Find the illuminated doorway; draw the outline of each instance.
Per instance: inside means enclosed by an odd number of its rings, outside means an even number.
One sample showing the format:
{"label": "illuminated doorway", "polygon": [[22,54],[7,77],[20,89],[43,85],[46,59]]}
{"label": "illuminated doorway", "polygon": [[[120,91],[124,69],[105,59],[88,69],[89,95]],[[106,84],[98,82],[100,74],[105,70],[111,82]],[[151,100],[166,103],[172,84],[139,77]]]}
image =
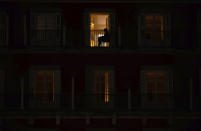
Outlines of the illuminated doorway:
{"label": "illuminated doorway", "polygon": [[100,42],[99,40],[98,42],[98,38],[100,41],[101,36],[103,38],[105,36],[104,29],[108,31],[108,32],[110,31],[109,18],[109,13],[91,13],[90,16],[90,47],[109,47],[109,42],[108,40],[104,40]]}

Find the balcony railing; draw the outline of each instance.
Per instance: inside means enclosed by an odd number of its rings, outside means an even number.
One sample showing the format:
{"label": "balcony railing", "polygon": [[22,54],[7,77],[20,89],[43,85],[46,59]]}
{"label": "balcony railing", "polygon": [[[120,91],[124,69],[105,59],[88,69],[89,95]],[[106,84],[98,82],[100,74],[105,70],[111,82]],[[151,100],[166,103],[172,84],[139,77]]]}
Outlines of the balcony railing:
{"label": "balcony railing", "polygon": [[174,101],[173,96],[171,94],[167,93],[154,94],[150,93],[148,95],[148,93],[146,94],[142,94],[141,97],[141,103],[143,108],[167,108],[165,109],[169,108],[169,109],[173,107]]}
{"label": "balcony railing", "polygon": [[33,45],[38,44],[46,44],[44,43],[51,44],[56,44],[61,43],[62,37],[62,31],[60,30],[32,30],[31,33],[31,43],[35,44]]}
{"label": "balcony railing", "polygon": [[[91,30],[90,33],[90,46],[93,47],[98,47],[98,38],[102,36],[104,36],[104,30]],[[102,42],[100,46],[101,47],[108,47],[109,46],[109,42]]]}
{"label": "balcony railing", "polygon": [[0,108],[1,109],[5,109],[11,105],[12,105],[12,109],[18,109],[25,110],[34,109],[47,110],[70,111],[120,111],[127,112],[132,111],[149,110],[151,109],[158,110],[170,110],[174,109],[174,98],[172,94],[159,94],[159,96],[149,96],[146,94],[134,94],[128,95],[128,93],[114,94],[77,94],[73,97],[72,98],[72,94],[67,94],[64,93],[60,94],[24,94],[22,98],[20,95],[13,94],[11,95],[2,95],[3,100],[0,104],[2,108]]}
{"label": "balcony railing", "polygon": [[151,96],[151,94],[134,94],[128,95],[126,92],[125,94],[121,93],[122,94],[76,94],[73,98],[71,94],[54,94],[56,95],[48,94],[50,95],[44,94],[40,94],[30,95],[27,97],[29,105],[31,105],[31,108],[38,107],[46,108],[44,107],[53,108],[65,109],[74,110],[81,110],[85,111],[90,110],[100,110],[104,109],[111,110],[130,111],[146,109],[162,109],[160,108],[167,109],[173,109],[174,105],[174,99],[172,94],[159,94]]}

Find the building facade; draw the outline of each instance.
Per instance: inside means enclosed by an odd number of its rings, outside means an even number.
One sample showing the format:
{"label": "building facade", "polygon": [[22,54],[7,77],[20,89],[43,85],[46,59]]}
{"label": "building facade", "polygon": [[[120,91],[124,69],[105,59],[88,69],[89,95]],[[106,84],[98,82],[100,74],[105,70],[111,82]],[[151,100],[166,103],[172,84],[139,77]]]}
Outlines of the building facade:
{"label": "building facade", "polygon": [[201,108],[200,104],[201,96],[200,84],[201,62],[201,3],[197,1],[118,1],[56,1],[52,0],[48,1],[44,0],[40,1],[8,1],[0,1],[0,101],[0,129],[7,131],[13,130],[48,131],[123,131],[121,130],[130,131],[192,131],[201,129]]}

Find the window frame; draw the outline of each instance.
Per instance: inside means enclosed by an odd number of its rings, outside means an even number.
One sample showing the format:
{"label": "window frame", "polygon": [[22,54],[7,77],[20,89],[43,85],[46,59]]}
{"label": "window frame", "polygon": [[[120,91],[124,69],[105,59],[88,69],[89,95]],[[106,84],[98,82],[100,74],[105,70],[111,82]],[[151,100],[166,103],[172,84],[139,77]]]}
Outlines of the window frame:
{"label": "window frame", "polygon": [[[141,10],[138,16],[138,46],[141,48],[170,48],[171,46],[171,16],[170,12],[166,11],[165,11],[161,9],[162,10],[150,10],[152,11],[145,10]],[[164,40],[152,41],[154,40],[147,40],[143,38],[142,34],[142,30],[144,26],[144,24],[143,17],[147,15],[151,15],[156,16],[154,15],[159,15],[163,16],[165,20],[164,19],[164,24],[165,32],[168,32],[168,36],[164,35]]]}
{"label": "window frame", "polygon": [[[86,89],[85,90],[88,99],[87,98],[86,104],[87,108],[98,109],[113,109],[115,104],[115,71],[113,66],[89,66],[89,64],[86,68],[85,79],[86,83],[85,85]],[[108,71],[112,71],[112,76],[111,74],[112,78],[111,77],[112,81],[112,88],[111,86],[112,93],[112,97],[113,97],[111,101],[111,103],[102,105],[94,105],[94,103],[96,103],[95,99],[90,99],[90,98],[94,96],[88,96],[88,93],[89,95],[94,92],[93,91],[92,86],[93,88],[94,81],[91,80],[94,80],[92,75],[93,73],[94,72],[99,70]],[[87,101],[89,100],[87,99],[92,100],[89,102]],[[90,82],[91,81],[93,82]]]}
{"label": "window frame", "polygon": [[[30,109],[31,108],[37,109],[44,108],[53,108],[51,109],[59,108],[60,104],[60,98],[61,82],[61,71],[59,66],[31,66],[29,72],[29,93],[31,98],[29,98]],[[34,88],[34,81],[33,74],[36,70],[36,72],[39,71],[51,71],[55,72],[55,76],[57,71],[57,77],[59,78],[56,78],[56,75],[54,80],[55,82],[55,101],[57,101],[53,104],[43,105],[39,104],[35,104],[33,95],[34,91],[33,92]]]}
{"label": "window frame", "polygon": [[[111,48],[116,47],[115,41],[116,42],[118,41],[115,39],[116,33],[115,34],[116,30],[116,14],[114,9],[97,9],[93,8],[95,9],[85,9],[84,16],[84,20],[83,24],[84,30],[84,43],[85,47],[90,48],[96,49],[99,48]],[[110,25],[109,23],[110,29],[110,43],[108,47],[91,47],[90,44],[90,14],[94,14],[97,13],[102,13],[109,14],[110,20]]]}
{"label": "window frame", "polygon": [[[40,48],[44,48],[42,47],[48,48],[55,47],[53,48],[58,47],[58,48],[60,47],[64,47],[65,45],[65,30],[66,28],[64,23],[64,19],[62,14],[60,10],[56,9],[57,10],[52,9],[42,10],[34,10],[34,9],[30,11],[27,16],[27,18],[25,14],[25,24],[28,25],[28,29],[24,29],[26,30],[25,33],[25,37],[26,35],[26,31],[28,31],[29,32],[28,37],[29,40],[28,43],[30,47],[35,48],[33,47]],[[49,40],[45,41],[45,45],[44,42],[38,41],[36,42],[32,41],[31,35],[32,31],[32,27],[31,20],[32,15],[36,15],[40,16],[44,15],[48,16],[47,15],[57,16],[58,14],[61,18],[61,28],[56,30],[61,30],[61,34],[60,38],[61,36],[60,42],[53,41]],[[25,38],[25,40],[26,44],[27,42]]]}
{"label": "window frame", "polygon": [[[166,108],[164,109],[168,108],[169,109],[173,107],[173,101],[174,103],[173,94],[173,87],[174,89],[173,80],[173,73],[171,67],[165,66],[145,66],[141,68],[140,75],[140,86],[141,98],[141,102],[142,108]],[[146,94],[146,89],[144,88],[147,88],[145,84],[146,83],[145,80],[144,72],[146,72],[147,71],[164,71],[168,73],[168,82],[166,84],[168,87],[168,91],[169,89],[168,93],[169,97],[168,100],[168,104],[166,105],[161,105],[160,103],[154,102],[152,103],[155,105],[152,105],[148,103],[148,106],[146,102],[147,96],[145,96]]]}

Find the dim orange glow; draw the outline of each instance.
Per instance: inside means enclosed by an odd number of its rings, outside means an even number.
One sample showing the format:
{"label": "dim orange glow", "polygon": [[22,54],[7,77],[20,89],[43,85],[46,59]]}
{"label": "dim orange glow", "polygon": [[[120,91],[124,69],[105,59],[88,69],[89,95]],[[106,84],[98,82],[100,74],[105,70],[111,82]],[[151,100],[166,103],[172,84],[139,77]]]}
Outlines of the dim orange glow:
{"label": "dim orange glow", "polygon": [[90,29],[93,30],[94,30],[94,23],[91,23]]}
{"label": "dim orange glow", "polygon": [[45,103],[43,102],[50,103],[54,103],[55,101],[55,85],[54,76],[55,76],[54,72],[50,71],[40,71],[36,72],[36,87],[35,85],[34,90],[36,94],[35,98],[36,97],[38,103]]}
{"label": "dim orange glow", "polygon": [[166,73],[168,72],[160,71],[150,71],[146,72],[146,77],[147,93],[152,94],[152,98],[155,99],[160,99],[164,97],[164,95],[163,97],[164,93],[168,93],[169,89],[168,91],[168,86],[166,86],[167,81],[168,82],[166,78],[168,74]]}
{"label": "dim orange glow", "polygon": [[108,103],[109,101],[109,89],[108,76],[108,72],[105,72],[105,102]]}
{"label": "dim orange glow", "polygon": [[148,15],[146,16],[145,17],[145,34],[147,38],[147,39],[156,40],[164,40],[164,20],[163,16],[159,15],[155,15],[151,16],[152,15]]}
{"label": "dim orange glow", "polygon": [[90,42],[90,46],[93,47],[95,46],[95,44],[94,40],[91,40]]}

